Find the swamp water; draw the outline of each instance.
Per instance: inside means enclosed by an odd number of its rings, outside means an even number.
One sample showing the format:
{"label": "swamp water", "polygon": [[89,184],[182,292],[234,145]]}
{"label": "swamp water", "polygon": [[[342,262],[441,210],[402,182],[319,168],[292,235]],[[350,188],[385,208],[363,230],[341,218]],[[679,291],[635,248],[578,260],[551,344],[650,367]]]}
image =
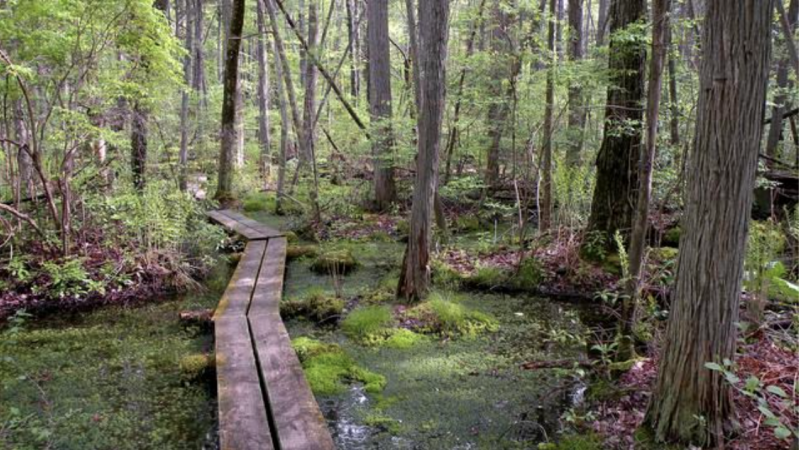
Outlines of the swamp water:
{"label": "swamp water", "polygon": [[[26,320],[17,332],[0,331],[0,448],[26,449],[217,449],[215,380],[188,380],[179,363],[184,356],[214,351],[210,332],[184,327],[177,318],[180,311],[215,307],[231,275],[231,267],[223,263],[204,281],[208,291],[131,307],[105,307],[95,311]],[[581,307],[533,297],[467,293],[461,301],[465,307],[493,315],[499,322],[498,331],[469,338],[427,339],[408,349],[362,346],[347,338],[339,329],[320,328],[300,319],[286,322],[292,338],[307,336],[340,345],[361,367],[386,377],[386,388],[379,394],[368,394],[360,384],[350,384],[340,395],[316,396],[337,445],[340,449],[472,449],[535,448],[537,443],[552,440],[562,414],[581,401],[584,384],[574,370],[555,369],[528,371],[518,368],[521,363],[533,360],[577,358],[586,351],[583,343],[587,330],[579,318]],[[355,298],[391,278],[402,257],[404,245],[394,242],[361,242],[347,244],[362,266],[339,280],[310,271],[311,260],[298,259],[288,263],[284,299],[302,298],[311,288],[340,293],[346,298]],[[280,219],[257,213],[252,216],[276,228],[286,224]]]}
{"label": "swamp water", "polygon": [[213,338],[209,332],[181,325],[178,317],[180,310],[214,308],[230,276],[231,268],[222,262],[206,279],[207,291],[131,307],[108,306],[89,312],[66,313],[41,319],[27,319],[16,332],[8,327],[0,333],[0,448],[25,450],[45,448],[79,450],[104,449],[217,449],[215,386],[213,377],[189,380],[180,362],[185,356],[213,352]]}
{"label": "swamp water", "polygon": [[[494,316],[499,324],[498,331],[465,338],[446,339],[433,336],[405,349],[361,345],[350,339],[338,328],[320,328],[305,320],[289,320],[286,324],[292,338],[304,336],[339,345],[360,367],[386,377],[386,388],[379,394],[370,394],[358,383],[350,384],[340,394],[316,397],[339,449],[481,449],[535,448],[537,443],[552,441],[560,427],[559,419],[564,412],[581,403],[585,385],[576,371],[569,369],[523,370],[519,364],[530,361],[580,358],[585,352],[585,339],[589,329],[580,321],[581,307],[528,296],[474,293],[463,293],[453,297],[464,307]],[[356,271],[337,280],[311,271],[309,259],[294,260],[288,264],[284,300],[301,298],[309,291],[323,289],[331,295],[337,290],[350,300],[396,278],[393,271],[401,262],[404,245],[392,242],[357,242],[345,244],[361,263]],[[351,311],[355,306],[352,301],[347,306]]]}

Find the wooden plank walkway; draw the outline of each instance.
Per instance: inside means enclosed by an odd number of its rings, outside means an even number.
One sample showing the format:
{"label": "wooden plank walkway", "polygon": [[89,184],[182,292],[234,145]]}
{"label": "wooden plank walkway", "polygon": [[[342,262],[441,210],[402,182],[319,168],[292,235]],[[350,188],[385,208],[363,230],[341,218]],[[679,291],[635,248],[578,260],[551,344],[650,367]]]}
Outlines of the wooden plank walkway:
{"label": "wooden plank walkway", "polygon": [[333,450],[334,445],[324,419],[310,389],[279,313],[279,304],[282,295],[287,242],[280,232],[229,210],[209,211],[209,218],[248,240],[243,256],[238,264],[214,314],[219,413],[220,445],[222,450]]}

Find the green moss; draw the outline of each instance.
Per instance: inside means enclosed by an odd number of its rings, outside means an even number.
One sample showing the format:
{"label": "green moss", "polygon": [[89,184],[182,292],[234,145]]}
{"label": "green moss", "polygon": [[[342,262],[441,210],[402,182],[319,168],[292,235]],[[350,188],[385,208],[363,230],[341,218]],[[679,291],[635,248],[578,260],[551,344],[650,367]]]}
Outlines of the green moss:
{"label": "green moss", "polygon": [[345,382],[362,382],[365,386],[365,390],[370,393],[380,393],[386,385],[386,378],[380,375],[357,366],[354,360],[337,345],[324,343],[307,337],[300,337],[293,340],[292,344],[302,364],[306,378],[313,392],[319,395],[332,395],[343,392]]}
{"label": "green moss", "polygon": [[673,247],[677,248],[679,244],[682,231],[680,226],[676,226],[667,230],[664,234],[662,238],[662,243],[664,246]]}
{"label": "green moss", "polygon": [[407,349],[414,346],[426,338],[422,335],[407,329],[400,328],[391,331],[391,333],[384,343],[386,347],[398,349]]}
{"label": "green moss", "polygon": [[386,231],[381,230],[371,233],[368,237],[368,241],[379,242],[392,242],[396,239],[386,232]]}
{"label": "green moss", "polygon": [[506,271],[496,267],[480,267],[473,274],[466,278],[465,283],[467,286],[480,289],[492,289],[506,284],[509,280],[510,276]]}
{"label": "green moss", "polygon": [[285,238],[286,238],[288,243],[295,243],[299,241],[299,237],[298,236],[295,232],[291,231],[286,231],[284,234]]}
{"label": "green moss", "polygon": [[365,343],[375,343],[384,339],[388,334],[394,321],[390,308],[386,306],[368,306],[354,310],[346,317],[342,323],[342,328],[346,335],[355,340]]}
{"label": "green moss", "polygon": [[406,220],[402,220],[396,223],[395,232],[396,232],[398,236],[408,236],[410,230],[408,221]]}
{"label": "green moss", "polygon": [[606,255],[606,256],[601,265],[604,271],[616,275],[622,275],[622,269],[621,262],[619,254],[615,253],[610,253]]}
{"label": "green moss", "polygon": [[679,252],[678,248],[668,247],[661,247],[657,248],[650,249],[650,254],[652,258],[658,262],[662,263],[669,262],[673,262],[677,259]]}
{"label": "green moss", "polygon": [[432,266],[432,280],[435,286],[447,289],[456,289],[462,284],[463,279],[460,273],[445,262],[437,260],[434,260]]}
{"label": "green moss", "polygon": [[263,193],[257,193],[246,196],[242,203],[244,211],[249,212],[254,212],[271,210],[275,210],[275,202],[274,198]]}
{"label": "green moss", "polygon": [[287,248],[287,259],[291,260],[300,258],[305,257],[316,257],[318,254],[318,247],[315,245],[289,245]]}
{"label": "green moss", "polygon": [[345,304],[343,300],[326,294],[324,290],[320,288],[316,288],[310,290],[304,299],[294,299],[285,301],[281,303],[280,308],[281,316],[286,319],[297,317],[303,317],[318,323],[331,321],[342,314]]}
{"label": "green moss", "polygon": [[328,251],[318,256],[312,264],[311,269],[318,273],[327,274],[331,273],[346,274],[356,269],[359,264],[349,249],[343,249],[341,250],[334,250]]}
{"label": "green moss", "polygon": [[512,286],[517,289],[528,290],[537,288],[545,279],[545,272],[540,262],[534,258],[526,258],[522,263],[517,273],[513,275],[510,281]]}
{"label": "green moss", "polygon": [[380,429],[382,431],[395,435],[399,433],[401,429],[401,425],[400,422],[387,416],[377,413],[372,413],[366,417],[364,423],[368,426]]}
{"label": "green moss", "polygon": [[484,332],[493,332],[498,330],[498,321],[488,314],[473,310],[459,303],[459,297],[449,294],[434,292],[429,296],[429,300],[415,307],[406,313],[411,317],[423,323],[421,330],[447,336],[475,336]]}
{"label": "green moss", "polygon": [[182,357],[179,363],[181,373],[184,379],[189,380],[195,380],[200,378],[207,374],[213,365],[213,361],[207,354],[193,354]]}

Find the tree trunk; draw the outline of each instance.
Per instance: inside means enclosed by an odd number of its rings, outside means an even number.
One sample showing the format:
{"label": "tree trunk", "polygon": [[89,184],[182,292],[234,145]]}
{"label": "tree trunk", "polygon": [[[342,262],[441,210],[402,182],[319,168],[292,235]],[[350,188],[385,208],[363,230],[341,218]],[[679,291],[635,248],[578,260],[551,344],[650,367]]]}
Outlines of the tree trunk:
{"label": "tree trunk", "polygon": [[[285,187],[287,151],[290,122],[287,109],[287,100],[283,81],[283,76],[282,59],[278,57],[279,53],[277,39],[274,39],[275,68],[277,81],[276,86],[279,103],[280,116],[281,120],[280,144],[278,158],[278,178],[276,190],[276,214],[280,215],[283,214],[282,204]],[[262,7],[265,0],[258,0]]]}
{"label": "tree trunk", "polygon": [[492,16],[492,28],[490,42],[490,46],[494,60],[492,77],[489,83],[489,96],[490,104],[487,117],[489,146],[487,152],[486,169],[484,183],[488,188],[494,187],[499,183],[500,155],[500,149],[503,130],[506,124],[508,109],[507,101],[503,87],[503,81],[510,79],[511,63],[508,61],[511,49],[508,34],[510,27],[510,18],[506,10],[508,6],[505,2],[497,1],[493,3]]}
{"label": "tree trunk", "polygon": [[[318,179],[315,155],[315,127],[317,71],[315,64],[305,63],[305,90],[303,116],[303,138],[306,142],[301,148],[301,160],[308,164],[311,170],[313,179],[313,187],[311,191],[311,196],[314,220],[318,222],[320,218],[320,213],[318,201]],[[308,7],[308,19],[307,50],[306,54],[311,58],[317,58],[316,52],[319,37],[319,33],[316,1],[310,0]]]}
{"label": "tree trunk", "polygon": [[257,51],[258,69],[257,98],[259,110],[259,118],[258,122],[259,128],[258,134],[260,149],[260,170],[262,177],[262,181],[266,185],[269,173],[268,169],[270,165],[270,132],[269,109],[270,99],[269,68],[267,65],[267,45],[266,40],[268,35],[266,26],[264,6],[261,1],[257,1],[257,19],[258,39],[256,53]]}
{"label": "tree trunk", "polygon": [[146,177],[147,145],[147,136],[148,114],[147,110],[137,101],[134,105],[132,112],[131,143],[131,164],[133,183],[134,189],[141,190],[145,187]]}
{"label": "tree trunk", "polygon": [[360,40],[358,23],[357,0],[345,0],[347,16],[347,21],[348,37],[351,49],[350,84],[350,94],[354,102],[358,105],[358,100],[360,89],[360,81],[359,64],[358,60],[360,53]]}
{"label": "tree trunk", "polygon": [[550,0],[550,16],[548,22],[548,29],[547,38],[549,67],[547,72],[545,110],[543,129],[543,137],[541,163],[542,183],[541,188],[543,192],[541,196],[542,200],[539,209],[539,232],[547,232],[551,227],[552,201],[552,140],[554,129],[553,121],[554,99],[554,73],[557,62],[555,45],[556,29],[556,16],[557,0]]}
{"label": "tree trunk", "polygon": [[392,159],[393,143],[391,124],[392,112],[391,77],[388,21],[388,0],[370,0],[367,6],[368,22],[368,42],[370,59],[369,63],[370,77],[369,100],[372,130],[371,135],[374,171],[375,207],[377,211],[386,211],[396,200],[396,192]]}
{"label": "tree trunk", "polygon": [[236,116],[237,104],[239,99],[237,95],[239,79],[238,72],[239,55],[245,11],[245,0],[234,0],[227,42],[227,48],[225,60],[225,72],[223,90],[223,99],[221,123],[221,145],[220,149],[217,191],[214,198],[221,202],[227,202],[233,199],[233,178],[235,169],[234,162],[237,141],[236,128]]}
{"label": "tree trunk", "polygon": [[610,85],[608,89],[603,141],[596,160],[597,173],[590,216],[587,231],[603,238],[607,248],[614,249],[614,234],[618,231],[624,235],[629,234],[638,185],[638,164],[642,130],[642,102],[644,87],[645,50],[642,43],[635,39],[616,39],[616,33],[644,20],[645,0],[619,0],[612,2],[610,13],[611,37],[609,55]]}
{"label": "tree trunk", "polygon": [[[445,151],[446,153],[445,171],[443,185],[445,185],[449,182],[451,174],[451,165],[452,159],[459,142],[460,131],[458,127],[462,101],[462,97],[468,64],[469,63],[465,63],[460,72],[456,95],[456,101]],[[467,61],[472,56],[475,44],[475,38],[479,29],[478,23],[483,23],[483,13],[486,0],[480,0],[478,8],[478,21],[473,25],[469,36],[466,43],[466,57]],[[414,60],[415,68],[415,73],[418,79],[418,66],[416,60]],[[412,0],[406,0],[407,10],[412,3]],[[415,41],[412,39],[412,46],[416,46]],[[409,10],[409,18],[413,11]],[[418,91],[415,93],[418,98]]]}
{"label": "tree trunk", "polygon": [[14,126],[16,133],[17,142],[20,144],[17,155],[18,175],[17,179],[18,185],[16,189],[20,199],[25,198],[30,198],[35,196],[35,191],[33,177],[32,159],[29,153],[30,149],[28,131],[24,118],[21,99],[14,102],[13,110],[14,114]]}
{"label": "tree trunk", "polygon": [[194,9],[191,4],[194,0],[184,0],[185,32],[185,45],[187,53],[184,57],[183,67],[186,86],[182,89],[180,119],[180,138],[179,161],[179,187],[181,191],[185,191],[187,187],[187,172],[189,132],[188,128],[189,100],[189,90],[192,83],[193,74],[191,61],[194,53],[194,35],[192,11]]}
{"label": "tree trunk", "polygon": [[[722,364],[735,356],[744,257],[764,115],[770,57],[772,8],[774,2],[766,0],[709,2],[705,20],[702,47],[704,55],[697,108],[694,148],[690,155],[688,186],[682,231],[679,260],[667,333],[659,365],[659,373],[645,422],[653,427],[658,440],[676,440],[721,448],[734,410],[730,386],[721,372],[708,369],[705,364],[711,362]],[[704,426],[697,422],[702,416]]]}
{"label": "tree trunk", "polygon": [[649,208],[652,186],[652,172],[656,149],[656,143],[658,135],[658,118],[660,106],[662,77],[665,55],[667,50],[666,37],[669,27],[669,18],[670,0],[654,0],[652,8],[652,55],[650,60],[646,118],[646,146],[640,156],[639,167],[640,184],[628,254],[629,279],[626,288],[626,297],[623,301],[620,322],[620,338],[616,357],[618,361],[626,361],[635,356],[633,334],[633,323],[639,297],[640,279],[644,261]]}
{"label": "tree trunk", "polygon": [[[771,113],[771,120],[765,152],[771,158],[780,159],[778,148],[784,127],[783,116],[788,106],[787,101],[788,99],[785,91],[789,84],[789,66],[791,63],[789,56],[787,55],[779,59],[776,77],[776,84],[779,91],[775,98]],[[790,30],[794,30],[797,23],[798,0],[791,0],[789,8],[789,24]],[[768,160],[767,165],[772,166],[772,161]],[[786,49],[788,52],[792,49]]]}
{"label": "tree trunk", "polygon": [[608,20],[609,0],[599,0],[598,5],[598,11],[599,9],[598,17],[596,35],[596,46],[599,47],[605,45],[605,39],[606,31],[608,27]]}
{"label": "tree trunk", "polygon": [[446,80],[445,75],[445,62],[447,47],[447,25],[449,8],[448,0],[426,0],[419,2],[418,11],[420,35],[420,109],[417,117],[419,133],[415,183],[410,220],[410,230],[408,244],[405,252],[397,291],[398,297],[413,301],[422,298],[429,292],[430,281],[430,260],[433,206],[438,176],[441,125],[442,121]]}
{"label": "tree trunk", "polygon": [[[568,95],[569,117],[568,121],[569,133],[569,143],[566,150],[566,164],[572,167],[580,165],[586,114],[580,80],[572,80],[569,89]],[[569,0],[568,11],[569,33],[570,39],[568,49],[568,55],[570,62],[574,65],[583,59],[583,0]]]}

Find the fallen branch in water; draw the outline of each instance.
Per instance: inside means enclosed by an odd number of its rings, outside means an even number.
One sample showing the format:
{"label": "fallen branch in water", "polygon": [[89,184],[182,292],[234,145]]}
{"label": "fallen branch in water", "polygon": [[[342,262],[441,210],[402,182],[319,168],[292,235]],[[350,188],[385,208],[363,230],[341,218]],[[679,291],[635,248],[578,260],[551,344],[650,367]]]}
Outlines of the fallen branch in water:
{"label": "fallen branch in water", "polygon": [[530,361],[520,365],[521,368],[527,370],[532,370],[556,368],[572,368],[577,366],[580,367],[588,368],[592,367],[591,363],[587,360],[567,359],[560,359],[558,360]]}

